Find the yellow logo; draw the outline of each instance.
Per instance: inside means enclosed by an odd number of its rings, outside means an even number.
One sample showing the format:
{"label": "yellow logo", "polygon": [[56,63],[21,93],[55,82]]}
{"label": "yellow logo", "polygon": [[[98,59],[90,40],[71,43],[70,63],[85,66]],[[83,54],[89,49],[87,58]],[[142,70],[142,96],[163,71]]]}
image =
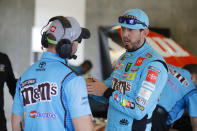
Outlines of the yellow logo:
{"label": "yellow logo", "polygon": [[136,73],[134,72],[130,72],[127,78],[127,80],[134,80]]}

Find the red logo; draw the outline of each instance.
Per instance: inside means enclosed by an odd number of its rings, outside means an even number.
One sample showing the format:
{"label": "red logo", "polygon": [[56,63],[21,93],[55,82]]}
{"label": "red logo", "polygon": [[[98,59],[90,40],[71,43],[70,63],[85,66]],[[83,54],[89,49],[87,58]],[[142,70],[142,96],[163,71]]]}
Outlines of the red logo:
{"label": "red logo", "polygon": [[140,57],[139,57],[136,62],[134,66],[139,66],[144,62],[142,61],[146,58]]}
{"label": "red logo", "polygon": [[131,107],[131,102],[129,101],[127,101],[127,103],[126,107],[129,108]]}
{"label": "red logo", "polygon": [[30,117],[32,118],[36,118],[37,111],[31,111],[29,114]]}
{"label": "red logo", "polygon": [[127,73],[123,73],[123,78],[126,78],[127,77]]}
{"label": "red logo", "polygon": [[151,70],[148,70],[148,73],[146,77],[146,80],[151,82],[154,83],[156,82],[158,75],[158,73]]}
{"label": "red logo", "polygon": [[145,100],[144,100],[139,97],[138,98],[137,96],[136,101],[145,106],[147,104]]}
{"label": "red logo", "polygon": [[50,31],[51,32],[55,32],[56,28],[56,26],[51,26]]}
{"label": "red logo", "polygon": [[126,107],[129,108],[134,109],[135,108],[135,104],[133,102],[127,101],[127,103]]}
{"label": "red logo", "polygon": [[114,100],[116,100],[118,98],[118,94],[115,94],[114,96]]}

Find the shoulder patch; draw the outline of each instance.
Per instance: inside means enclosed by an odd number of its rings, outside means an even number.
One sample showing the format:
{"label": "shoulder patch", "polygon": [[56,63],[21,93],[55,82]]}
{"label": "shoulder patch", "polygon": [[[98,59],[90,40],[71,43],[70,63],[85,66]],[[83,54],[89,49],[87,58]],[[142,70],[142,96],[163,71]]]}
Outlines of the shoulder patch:
{"label": "shoulder patch", "polygon": [[149,69],[146,77],[146,81],[153,82],[151,83],[155,84],[158,76],[158,73],[154,71]]}
{"label": "shoulder patch", "polygon": [[138,94],[138,96],[139,96],[144,99],[146,100],[150,100],[149,99],[151,95],[153,93],[147,89],[143,88],[140,88],[140,90]]}

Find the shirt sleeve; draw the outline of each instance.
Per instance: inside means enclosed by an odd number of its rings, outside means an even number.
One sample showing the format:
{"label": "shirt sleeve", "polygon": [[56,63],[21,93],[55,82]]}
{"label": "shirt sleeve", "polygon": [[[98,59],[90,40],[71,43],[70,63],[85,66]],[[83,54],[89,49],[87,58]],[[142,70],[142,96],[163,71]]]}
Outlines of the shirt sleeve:
{"label": "shirt sleeve", "polygon": [[168,118],[166,122],[168,126],[169,125],[172,124],[177,120],[181,118],[185,111],[184,107],[183,109],[179,110],[179,111],[176,115],[176,117],[172,119],[168,116]]}
{"label": "shirt sleeve", "polygon": [[67,101],[70,114],[71,114],[71,118],[75,118],[87,115],[91,115],[91,112],[89,104],[87,90],[85,81],[81,76],[77,76],[71,80],[66,84],[67,83],[63,83],[64,91],[64,92],[66,96]]}
{"label": "shirt sleeve", "polygon": [[197,91],[195,91],[196,93],[195,93],[188,98],[187,104],[188,110],[190,117],[197,117],[197,103],[196,105],[197,100]]}
{"label": "shirt sleeve", "polygon": [[111,88],[112,82],[112,77],[111,76],[104,81],[105,85],[109,87],[110,88]]}
{"label": "shirt sleeve", "polygon": [[16,114],[17,115],[24,115],[23,104],[22,95],[21,97],[20,88],[20,80],[18,80],[16,88],[16,94],[15,92],[14,100],[12,108],[12,113]]}
{"label": "shirt sleeve", "polygon": [[168,74],[167,75],[167,70],[161,62],[155,61],[151,62],[147,65],[146,66],[141,73],[141,76],[139,80],[139,83],[135,84],[135,82],[132,86],[132,88],[136,89],[136,91],[133,96],[132,94],[131,96],[124,95],[118,91],[114,91],[112,97],[110,97],[110,103],[114,108],[127,115],[130,116],[135,119],[140,120],[147,114],[152,112],[154,108],[155,108],[158,101],[158,99],[167,80]]}

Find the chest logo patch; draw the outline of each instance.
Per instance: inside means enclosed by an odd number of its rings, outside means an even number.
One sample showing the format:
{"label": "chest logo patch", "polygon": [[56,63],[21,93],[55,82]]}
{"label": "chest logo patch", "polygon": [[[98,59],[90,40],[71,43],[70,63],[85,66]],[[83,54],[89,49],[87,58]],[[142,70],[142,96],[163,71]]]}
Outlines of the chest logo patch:
{"label": "chest logo patch", "polygon": [[136,62],[134,66],[139,66],[144,62],[142,61],[146,58],[140,57],[139,57]]}
{"label": "chest logo patch", "polygon": [[126,94],[126,92],[131,90],[131,86],[129,82],[123,81],[120,80],[120,82],[117,78],[113,78],[112,81],[112,89],[117,90],[119,90],[122,94]]}
{"label": "chest logo patch", "polygon": [[128,72],[132,64],[133,63],[127,63],[125,70],[125,72]]}
{"label": "chest logo patch", "polygon": [[130,72],[128,76],[127,75],[127,80],[134,80],[136,73],[137,72]]}

